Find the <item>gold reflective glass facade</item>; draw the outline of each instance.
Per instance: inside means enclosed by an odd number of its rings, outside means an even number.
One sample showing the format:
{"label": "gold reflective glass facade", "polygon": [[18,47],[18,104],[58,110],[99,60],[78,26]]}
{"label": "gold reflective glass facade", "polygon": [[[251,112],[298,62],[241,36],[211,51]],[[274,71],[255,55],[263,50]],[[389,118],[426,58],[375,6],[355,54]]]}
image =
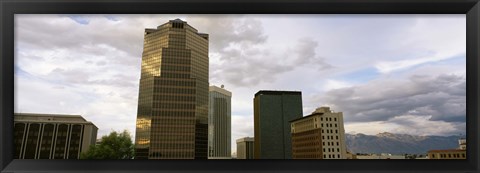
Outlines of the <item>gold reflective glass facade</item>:
{"label": "gold reflective glass facade", "polygon": [[143,51],[136,126],[135,159],[207,159],[208,129],[208,96],[209,92],[208,75],[208,35],[200,33],[184,21],[177,19],[159,26],[155,29],[145,29],[144,46]]}

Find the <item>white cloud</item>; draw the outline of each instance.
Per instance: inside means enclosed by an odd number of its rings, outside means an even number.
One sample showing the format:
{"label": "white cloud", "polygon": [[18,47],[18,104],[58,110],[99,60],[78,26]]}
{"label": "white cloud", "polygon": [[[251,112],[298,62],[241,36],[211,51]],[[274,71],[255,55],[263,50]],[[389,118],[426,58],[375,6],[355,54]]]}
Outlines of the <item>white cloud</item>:
{"label": "white cloud", "polygon": [[422,57],[420,58],[403,60],[387,62],[380,62],[375,65],[379,72],[384,73],[388,73],[393,71],[400,70],[412,67],[418,65],[426,63],[435,62],[455,57],[464,53],[464,51],[460,52],[457,52],[453,54],[434,55],[426,57]]}

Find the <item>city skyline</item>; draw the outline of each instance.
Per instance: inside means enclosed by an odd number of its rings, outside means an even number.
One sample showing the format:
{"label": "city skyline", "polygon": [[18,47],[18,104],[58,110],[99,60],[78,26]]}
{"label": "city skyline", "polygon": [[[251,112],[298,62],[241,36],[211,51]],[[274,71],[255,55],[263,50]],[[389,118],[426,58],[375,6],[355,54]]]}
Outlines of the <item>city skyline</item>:
{"label": "city skyline", "polygon": [[[126,128],[134,135],[138,82],[140,75],[141,47],[143,40],[143,28],[151,28],[176,18],[184,19],[200,31],[210,34],[210,85],[225,85],[232,93],[232,148],[236,148],[234,140],[247,136],[253,136],[253,94],[260,90],[294,90],[303,92],[303,117],[319,106],[329,106],[344,113],[346,132],[373,134],[385,131],[421,135],[451,135],[465,132],[465,15],[276,15],[189,15],[17,15],[15,22],[16,41],[15,46],[15,112],[30,112],[72,114],[81,114],[96,124],[103,124],[99,129],[99,137],[113,130],[122,130]],[[386,82],[391,87],[384,87]]]}

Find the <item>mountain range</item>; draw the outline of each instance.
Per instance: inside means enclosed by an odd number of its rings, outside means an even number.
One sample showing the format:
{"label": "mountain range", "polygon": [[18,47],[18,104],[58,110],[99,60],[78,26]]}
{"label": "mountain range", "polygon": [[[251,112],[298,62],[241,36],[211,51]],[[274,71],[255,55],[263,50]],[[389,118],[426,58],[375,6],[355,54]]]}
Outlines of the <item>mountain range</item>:
{"label": "mountain range", "polygon": [[396,134],[385,132],[374,135],[367,135],[359,133],[357,134],[345,134],[346,138],[346,143],[348,151],[352,153],[374,153],[381,154],[379,153],[401,154],[426,154],[429,150],[448,149],[455,149],[459,147],[458,140],[461,138],[465,138],[465,136],[458,135],[452,136],[419,136],[404,134]]}

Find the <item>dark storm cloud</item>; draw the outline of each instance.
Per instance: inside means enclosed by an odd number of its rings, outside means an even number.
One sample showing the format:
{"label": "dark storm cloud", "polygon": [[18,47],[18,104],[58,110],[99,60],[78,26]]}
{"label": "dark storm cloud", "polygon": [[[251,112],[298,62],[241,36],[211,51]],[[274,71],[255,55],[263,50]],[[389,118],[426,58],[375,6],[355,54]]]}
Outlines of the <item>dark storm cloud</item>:
{"label": "dark storm cloud", "polygon": [[440,75],[435,77],[418,75],[414,75],[405,81],[398,81],[390,79],[382,79],[362,85],[332,90],[321,96],[317,97],[316,102],[334,105],[335,109],[344,111],[345,121],[354,122],[387,121],[398,116],[406,115],[431,116],[430,121],[461,122],[465,122],[466,111],[465,78],[454,75]]}

